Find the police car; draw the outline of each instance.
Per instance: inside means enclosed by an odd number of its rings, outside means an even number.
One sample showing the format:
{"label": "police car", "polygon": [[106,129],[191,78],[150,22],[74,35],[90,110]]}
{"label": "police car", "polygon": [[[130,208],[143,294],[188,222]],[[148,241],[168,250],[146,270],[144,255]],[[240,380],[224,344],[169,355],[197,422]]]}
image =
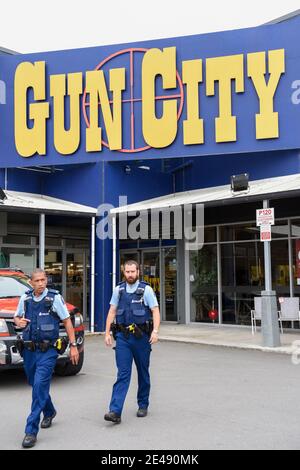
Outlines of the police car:
{"label": "police car", "polygon": [[[17,335],[22,335],[22,330],[17,327],[14,322],[14,315],[18,305],[20,297],[31,288],[28,277],[22,271],[11,269],[0,269],[0,370],[17,368],[23,366],[23,360],[16,348]],[[80,357],[78,365],[73,365],[69,359],[68,348],[63,355],[58,357],[55,372],[57,375],[66,376],[76,375],[82,368],[84,356],[84,328],[82,316],[77,308],[70,304],[66,303],[75,331]],[[67,336],[62,321],[60,327],[60,336]]]}

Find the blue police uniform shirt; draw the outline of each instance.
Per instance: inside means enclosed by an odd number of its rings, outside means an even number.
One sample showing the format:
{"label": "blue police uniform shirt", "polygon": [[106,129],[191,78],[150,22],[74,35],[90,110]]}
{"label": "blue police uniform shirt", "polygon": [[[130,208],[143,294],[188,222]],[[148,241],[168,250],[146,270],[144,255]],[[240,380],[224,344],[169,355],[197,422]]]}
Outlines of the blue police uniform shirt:
{"label": "blue police uniform shirt", "polygon": [[[153,290],[148,284],[145,288],[144,297],[144,304],[150,308],[151,309],[158,307],[158,303],[157,298]],[[118,306],[119,300],[119,286],[118,286],[114,289],[110,303],[110,305],[117,306]],[[140,281],[139,280],[134,284],[130,284],[126,283],[126,292],[129,293],[134,293],[137,289]]]}
{"label": "blue police uniform shirt", "polygon": [[[61,320],[65,320],[70,317],[68,310],[64,301],[61,295],[57,294],[58,295],[55,295],[53,304],[52,308],[54,312],[58,315]],[[23,317],[25,313],[24,302],[27,296],[26,294],[25,294],[21,296],[15,315],[15,317]],[[33,300],[36,302],[39,302],[48,295],[48,289],[46,288],[42,294],[39,297],[33,296]]]}

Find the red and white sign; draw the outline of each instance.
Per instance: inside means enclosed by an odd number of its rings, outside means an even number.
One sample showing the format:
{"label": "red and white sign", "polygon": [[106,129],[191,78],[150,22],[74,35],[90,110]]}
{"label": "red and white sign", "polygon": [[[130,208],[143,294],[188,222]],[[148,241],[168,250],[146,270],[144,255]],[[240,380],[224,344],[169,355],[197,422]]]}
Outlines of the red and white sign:
{"label": "red and white sign", "polygon": [[271,241],[271,225],[269,224],[265,225],[261,225],[260,228],[260,239],[262,242]]}
{"label": "red and white sign", "polygon": [[267,208],[265,209],[260,209],[256,211],[257,226],[268,225],[274,225],[275,223],[275,217],[274,208]]}

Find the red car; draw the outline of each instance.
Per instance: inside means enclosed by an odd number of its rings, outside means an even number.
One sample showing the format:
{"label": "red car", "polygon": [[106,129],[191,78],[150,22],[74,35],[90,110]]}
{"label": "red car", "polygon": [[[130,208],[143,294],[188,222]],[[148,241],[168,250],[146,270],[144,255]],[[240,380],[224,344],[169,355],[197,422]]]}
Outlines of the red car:
{"label": "red car", "polygon": [[[17,368],[23,366],[23,360],[16,348],[16,340],[18,334],[22,335],[22,330],[15,325],[13,317],[17,308],[20,297],[31,288],[28,277],[21,271],[10,269],[0,269],[0,370]],[[66,376],[76,375],[82,368],[84,356],[84,328],[82,316],[77,308],[70,304],[66,303],[75,331],[77,343],[79,348],[80,358],[78,365],[73,365],[69,359],[68,348],[64,355],[58,357],[55,372],[57,375]],[[61,321],[60,332],[60,336],[66,336],[66,332]]]}

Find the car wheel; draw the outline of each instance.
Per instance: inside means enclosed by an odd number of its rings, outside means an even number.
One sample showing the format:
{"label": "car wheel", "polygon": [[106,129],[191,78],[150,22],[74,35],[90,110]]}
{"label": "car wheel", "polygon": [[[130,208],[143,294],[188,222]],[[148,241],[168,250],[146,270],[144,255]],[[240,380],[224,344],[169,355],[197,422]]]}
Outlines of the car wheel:
{"label": "car wheel", "polygon": [[58,363],[55,368],[55,374],[59,376],[73,376],[77,374],[81,371],[83,365],[84,357],[84,351],[82,351],[79,356],[79,362],[77,365],[73,365],[70,361],[64,362],[66,363],[60,364]]}

